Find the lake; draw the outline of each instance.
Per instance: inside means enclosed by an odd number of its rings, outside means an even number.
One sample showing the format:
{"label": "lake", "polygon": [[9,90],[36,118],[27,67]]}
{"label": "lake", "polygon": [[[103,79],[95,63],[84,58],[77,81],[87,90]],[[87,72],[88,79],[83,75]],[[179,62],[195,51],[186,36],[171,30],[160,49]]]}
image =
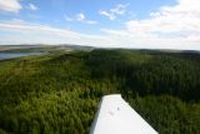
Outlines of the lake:
{"label": "lake", "polygon": [[4,52],[0,52],[0,60],[11,59],[21,57],[32,55],[39,55],[42,53],[12,53]]}

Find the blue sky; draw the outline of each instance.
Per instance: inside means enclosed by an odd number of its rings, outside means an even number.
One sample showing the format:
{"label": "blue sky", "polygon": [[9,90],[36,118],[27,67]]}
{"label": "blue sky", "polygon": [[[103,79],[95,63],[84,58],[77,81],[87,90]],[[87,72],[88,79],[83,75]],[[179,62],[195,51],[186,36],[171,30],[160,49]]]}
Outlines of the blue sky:
{"label": "blue sky", "polygon": [[32,44],[36,43],[51,44],[60,44],[64,43],[68,44],[88,45],[102,47],[120,47],[143,48],[161,48],[184,49],[200,49],[199,42],[200,25],[196,24],[200,20],[198,15],[200,12],[200,2],[197,0],[0,0],[0,44],[19,44],[23,43]]}

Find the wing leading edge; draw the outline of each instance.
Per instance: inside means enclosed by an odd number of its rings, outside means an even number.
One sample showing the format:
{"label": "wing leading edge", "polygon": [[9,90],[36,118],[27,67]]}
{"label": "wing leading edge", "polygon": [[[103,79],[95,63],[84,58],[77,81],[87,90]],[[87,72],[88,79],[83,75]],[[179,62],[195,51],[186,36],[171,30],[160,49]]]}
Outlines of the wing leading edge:
{"label": "wing leading edge", "polygon": [[158,134],[140,115],[125,102],[121,96],[121,95],[116,94],[118,95],[108,95],[103,97],[99,105],[99,109],[93,122],[90,132],[90,134]]}

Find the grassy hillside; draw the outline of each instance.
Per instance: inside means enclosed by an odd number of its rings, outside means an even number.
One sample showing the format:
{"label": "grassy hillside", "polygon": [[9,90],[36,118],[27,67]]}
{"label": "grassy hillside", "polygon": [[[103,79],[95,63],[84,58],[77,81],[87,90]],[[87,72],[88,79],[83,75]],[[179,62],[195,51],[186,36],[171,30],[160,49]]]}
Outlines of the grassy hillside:
{"label": "grassy hillside", "polygon": [[6,61],[0,61],[0,133],[13,133],[26,134],[28,133],[35,134],[39,133],[44,134],[85,134],[89,132],[89,128],[95,115],[100,98],[105,94],[120,93],[138,113],[139,113],[161,134],[196,134],[200,132],[199,123],[200,125],[200,55],[187,53],[172,53],[126,50],[94,50],[90,52],[76,51],[69,53],[52,53],[48,55],[27,57]]}

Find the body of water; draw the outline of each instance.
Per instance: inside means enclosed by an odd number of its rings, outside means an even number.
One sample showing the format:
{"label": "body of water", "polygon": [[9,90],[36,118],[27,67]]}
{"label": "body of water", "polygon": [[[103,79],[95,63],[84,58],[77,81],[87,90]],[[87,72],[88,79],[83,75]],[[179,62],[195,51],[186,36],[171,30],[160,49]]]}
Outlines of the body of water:
{"label": "body of water", "polygon": [[21,57],[32,55],[39,55],[42,53],[10,53],[0,52],[0,60],[11,59]]}

